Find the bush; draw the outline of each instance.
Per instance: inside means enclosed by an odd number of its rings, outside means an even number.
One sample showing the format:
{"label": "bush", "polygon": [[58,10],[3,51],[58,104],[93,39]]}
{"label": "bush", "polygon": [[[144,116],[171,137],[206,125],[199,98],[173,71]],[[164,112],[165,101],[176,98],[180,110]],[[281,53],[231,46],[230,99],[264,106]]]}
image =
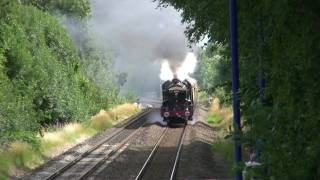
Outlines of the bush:
{"label": "bush", "polygon": [[[301,1],[294,0],[290,1],[285,0],[281,1],[262,0],[264,1],[241,1],[237,2],[238,20],[239,64],[240,80],[240,92],[241,112],[245,129],[243,142],[259,147],[262,151],[261,160],[268,169],[259,175],[261,179],[320,179],[320,152],[319,143],[320,139],[318,127],[320,126],[320,102],[318,98],[320,94],[320,83],[319,79],[320,73],[320,50],[319,41],[320,37],[319,30],[319,13],[320,3],[311,0]],[[227,46],[230,39],[229,32],[229,6],[228,1],[222,0],[185,1],[175,0],[157,0],[164,5],[169,4],[180,10],[183,17],[183,21],[188,23],[187,28],[187,35],[191,41],[198,41],[206,35],[212,41],[218,41],[227,47],[227,53],[231,48]],[[216,67],[216,62],[213,58],[206,67]],[[225,74],[217,71],[210,71],[222,75]],[[211,84],[218,82],[210,80]],[[264,143],[257,144],[258,140]]]}
{"label": "bush", "polygon": [[33,139],[42,127],[58,123],[64,123],[76,121],[84,121],[99,110],[103,108],[108,108],[118,103],[115,89],[109,88],[110,92],[114,92],[112,96],[106,93],[104,94],[103,90],[90,80],[83,69],[82,64],[71,39],[66,31],[61,25],[53,16],[34,7],[20,4],[18,1],[2,1],[0,8],[1,13],[0,22],[0,115],[0,145],[8,144],[13,140],[20,140],[28,142]]}
{"label": "bush", "polygon": [[110,127],[115,123],[118,121],[128,117],[138,112],[140,110],[139,109],[136,105],[132,104],[121,104],[123,105],[119,105],[109,110],[101,110],[97,115],[93,116],[92,117],[90,123],[92,127],[98,130],[102,130]]}
{"label": "bush", "polygon": [[103,130],[112,126],[112,119],[109,113],[104,110],[101,110],[99,113],[91,118],[91,122],[90,123],[93,128],[99,130]]}

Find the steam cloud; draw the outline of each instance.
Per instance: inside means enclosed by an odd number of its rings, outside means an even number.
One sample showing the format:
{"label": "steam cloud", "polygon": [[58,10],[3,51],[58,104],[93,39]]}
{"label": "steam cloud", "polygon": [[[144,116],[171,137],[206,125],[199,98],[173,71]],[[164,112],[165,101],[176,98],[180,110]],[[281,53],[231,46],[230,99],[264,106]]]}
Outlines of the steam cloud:
{"label": "steam cloud", "polygon": [[142,95],[146,92],[159,92],[159,86],[160,82],[159,78],[160,70],[163,62],[167,61],[167,65],[174,74],[178,73],[179,69],[183,64],[189,50],[187,47],[187,40],[184,34],[185,27],[181,23],[181,18],[179,13],[171,7],[158,9],[157,3],[147,0],[91,0],[92,12],[91,30],[98,37],[100,45],[107,49],[111,49],[116,52],[116,69],[122,72],[128,72],[128,80],[123,90],[124,94],[129,88]]}

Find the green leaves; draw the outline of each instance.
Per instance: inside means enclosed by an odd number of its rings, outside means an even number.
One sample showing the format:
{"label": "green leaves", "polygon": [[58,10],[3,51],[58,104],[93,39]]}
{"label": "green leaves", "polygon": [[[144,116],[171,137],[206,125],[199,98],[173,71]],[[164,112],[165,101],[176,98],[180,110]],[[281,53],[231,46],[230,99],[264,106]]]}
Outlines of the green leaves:
{"label": "green leaves", "polygon": [[[253,172],[257,177],[279,179],[320,179],[320,162],[317,158],[320,154],[319,144],[320,140],[318,129],[320,125],[320,103],[319,99],[320,95],[320,78],[319,24],[320,16],[319,12],[320,4],[314,1],[282,0],[277,1],[263,0],[261,1],[238,1],[238,27],[240,78],[241,113],[244,121],[244,138],[245,143],[258,148],[262,151],[261,158],[262,162],[268,170]],[[191,41],[196,41],[206,35],[213,41],[217,41],[223,44],[228,49],[227,45],[229,37],[229,26],[228,1],[222,0],[206,0],[201,2],[193,0],[158,0],[162,4],[169,4],[182,11],[183,20],[188,23],[187,35]],[[217,61],[211,56],[205,55],[202,64],[205,68],[201,70],[203,75],[200,81],[206,87],[212,87],[217,80],[213,79],[224,73],[217,71]],[[266,83],[263,89],[262,85],[263,79]]]}
{"label": "green leaves", "polygon": [[55,13],[59,12],[60,14],[75,17],[81,19],[82,19],[89,16],[91,11],[90,10],[90,4],[88,0],[45,0],[47,1],[41,0],[20,0],[21,2],[22,3],[28,5],[32,5],[42,10],[52,12],[50,13]]}
{"label": "green leaves", "polygon": [[230,68],[231,65],[229,56],[225,55],[226,48],[223,44],[216,42],[212,43],[209,43],[206,49],[202,50],[199,55],[200,61],[198,69],[196,73],[197,78],[198,82],[202,89],[204,89],[207,93],[212,94],[220,99],[221,103],[230,103],[230,94],[231,84],[230,77],[231,73]]}
{"label": "green leaves", "polygon": [[[105,91],[96,84],[98,81],[93,81],[88,75],[82,66],[84,61],[89,64],[89,58],[96,54],[86,56],[87,59],[80,59],[73,43],[67,32],[56,19],[51,15],[37,8],[53,11],[58,9],[70,15],[82,10],[87,11],[85,8],[87,1],[26,1],[20,3],[12,1],[5,3],[5,1],[1,1],[0,12],[5,12],[5,16],[0,16],[0,146],[8,144],[13,140],[20,140],[32,143],[41,127],[58,122],[84,121],[99,110],[106,108],[117,101],[117,94],[116,87],[110,85],[113,83],[105,84],[101,87],[109,87],[110,92]],[[90,62],[94,63],[95,67],[103,65],[98,63],[102,62],[103,57],[99,55]],[[105,75],[112,77],[112,73],[103,70],[104,74],[98,74],[99,78],[99,82],[104,82]],[[84,16],[83,12],[79,12],[81,17]],[[111,77],[105,81],[111,81]]]}

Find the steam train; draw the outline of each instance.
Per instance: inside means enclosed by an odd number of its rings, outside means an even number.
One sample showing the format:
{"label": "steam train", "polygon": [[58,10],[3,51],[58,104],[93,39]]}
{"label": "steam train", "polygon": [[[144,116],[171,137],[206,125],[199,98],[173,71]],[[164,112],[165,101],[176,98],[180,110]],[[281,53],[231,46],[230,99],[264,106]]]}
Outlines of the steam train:
{"label": "steam train", "polygon": [[160,112],[161,116],[163,120],[169,123],[187,123],[188,120],[192,120],[194,112],[196,105],[196,84],[191,82],[187,80],[181,81],[175,78],[171,81],[167,81],[162,84],[162,92],[163,100]]}

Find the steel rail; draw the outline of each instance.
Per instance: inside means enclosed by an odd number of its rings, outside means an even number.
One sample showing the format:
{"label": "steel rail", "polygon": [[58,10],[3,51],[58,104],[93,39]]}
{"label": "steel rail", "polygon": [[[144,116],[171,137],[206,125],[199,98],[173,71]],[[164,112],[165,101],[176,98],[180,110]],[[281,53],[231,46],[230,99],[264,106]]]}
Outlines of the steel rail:
{"label": "steel rail", "polygon": [[145,116],[151,112],[151,109],[148,109],[135,116],[127,118],[130,119],[125,126],[114,132],[107,138],[103,140],[93,147],[78,156],[66,165],[52,173],[49,177],[45,178],[45,180],[52,180],[56,178],[62,174],[78,162],[87,156],[94,151],[107,142],[118,135],[123,131],[129,126],[136,122],[140,119]]}
{"label": "steel rail", "polygon": [[164,131],[162,133],[157,141],[157,142],[154,146],[154,147],[148,157],[144,164],[140,170],[138,174],[135,179],[136,180],[142,179],[140,178],[142,177],[144,173],[147,168],[147,167],[151,161],[155,153],[158,148],[158,147],[164,136],[168,130],[168,127],[166,127]]}
{"label": "steel rail", "polygon": [[[148,168],[148,167],[154,156],[156,151],[158,150],[160,142],[162,141],[164,136],[167,132],[168,131],[168,127],[166,127],[166,129],[158,140],[152,151],[145,162],[143,166],[139,172],[140,173],[136,176],[135,180],[141,180],[143,177]],[[187,126],[188,125],[184,126],[183,131],[181,134],[179,142],[179,145],[176,154],[174,163],[171,171],[170,180],[172,180],[174,177],[177,167],[181,150],[181,149],[185,135],[185,131],[187,127]]]}
{"label": "steel rail", "polygon": [[142,125],[127,137],[114,147],[112,149],[108,154],[106,154],[104,158],[100,160],[93,166],[80,176],[78,179],[81,180],[85,179],[98,169],[104,162],[115,154],[130,141],[133,137],[135,135],[148,123],[146,122],[145,121]]}
{"label": "steel rail", "polygon": [[175,177],[175,173],[176,175],[179,160],[180,156],[183,143],[185,136],[186,133],[185,133],[187,126],[185,126],[182,133],[180,140],[178,149],[176,155],[175,161],[173,166],[170,178],[170,180],[173,180]]}

